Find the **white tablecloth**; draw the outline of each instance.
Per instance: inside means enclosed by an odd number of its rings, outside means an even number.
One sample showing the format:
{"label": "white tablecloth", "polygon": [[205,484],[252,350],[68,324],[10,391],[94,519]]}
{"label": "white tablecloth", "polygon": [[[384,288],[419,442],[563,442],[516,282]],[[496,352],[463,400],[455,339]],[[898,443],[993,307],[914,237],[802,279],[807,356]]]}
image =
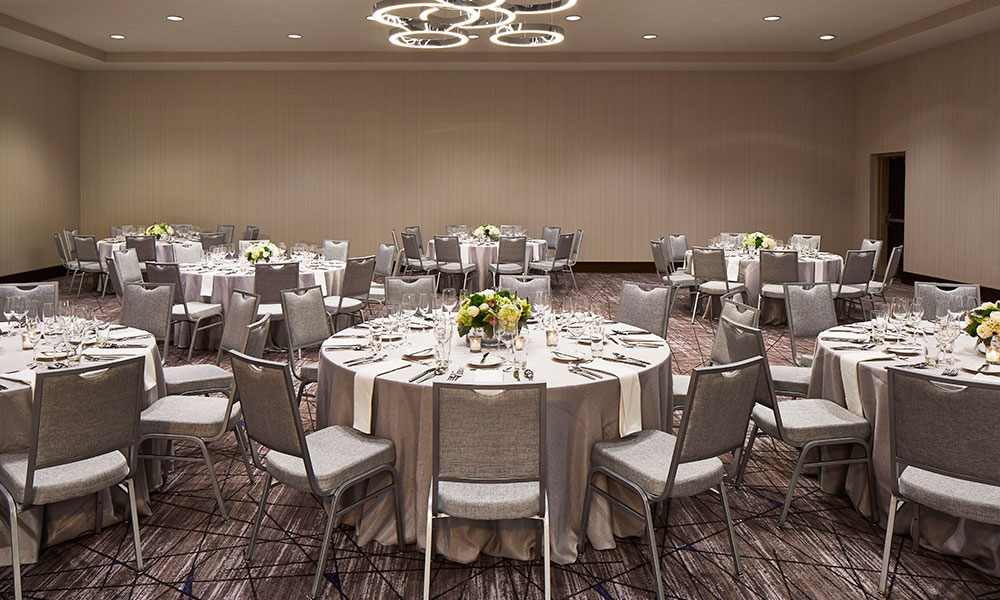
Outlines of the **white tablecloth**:
{"label": "white tablecloth", "polygon": [[[478,271],[477,289],[481,290],[492,286],[492,279],[489,272],[489,265],[496,263],[499,243],[495,242],[480,243],[476,242],[466,242],[460,244],[460,251],[465,264],[475,264]],[[544,260],[547,256],[547,244],[544,240],[536,239],[528,239],[526,245],[526,267],[528,262]],[[436,255],[434,240],[429,240],[427,244],[427,255],[429,260],[434,261]]]}
{"label": "white tablecloth", "polygon": [[[123,250],[127,247],[124,240],[120,241],[112,239],[105,239],[97,242],[98,249],[102,262],[106,262],[107,259],[111,257],[114,250]],[[157,262],[174,262],[173,246],[173,242],[167,242],[155,241]]]}

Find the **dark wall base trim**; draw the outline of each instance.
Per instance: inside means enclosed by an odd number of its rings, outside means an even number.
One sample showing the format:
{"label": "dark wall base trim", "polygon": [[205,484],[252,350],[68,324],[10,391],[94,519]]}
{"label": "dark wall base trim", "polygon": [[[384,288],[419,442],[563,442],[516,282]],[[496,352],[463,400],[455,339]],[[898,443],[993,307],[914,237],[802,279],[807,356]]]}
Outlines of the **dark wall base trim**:
{"label": "dark wall base trim", "polygon": [[[954,280],[924,275],[916,274],[904,271],[899,275],[899,280],[906,284],[912,285],[916,282],[955,283]],[[992,301],[1000,299],[1000,290],[993,288],[983,286],[981,289],[981,297],[983,301]],[[957,282],[961,284],[966,282]]]}
{"label": "dark wall base trim", "polygon": [[636,261],[632,262],[581,262],[574,267],[574,271],[579,272],[610,273],[655,273],[655,267],[653,262]]}
{"label": "dark wall base trim", "polygon": [[0,283],[21,283],[42,281],[64,277],[67,273],[66,269],[61,265],[59,266],[49,267],[26,272],[0,276]]}

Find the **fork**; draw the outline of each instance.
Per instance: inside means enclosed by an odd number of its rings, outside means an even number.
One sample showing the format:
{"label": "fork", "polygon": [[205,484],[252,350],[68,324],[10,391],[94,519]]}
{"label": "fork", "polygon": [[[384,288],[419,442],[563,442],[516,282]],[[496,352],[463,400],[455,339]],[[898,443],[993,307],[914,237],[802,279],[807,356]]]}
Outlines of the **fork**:
{"label": "fork", "polygon": [[953,377],[958,376],[958,373],[959,375],[958,369],[952,368],[947,368],[942,372],[942,376]]}
{"label": "fork", "polygon": [[464,374],[464,367],[460,367],[454,374],[453,377],[450,377],[451,380],[455,381],[461,378]]}

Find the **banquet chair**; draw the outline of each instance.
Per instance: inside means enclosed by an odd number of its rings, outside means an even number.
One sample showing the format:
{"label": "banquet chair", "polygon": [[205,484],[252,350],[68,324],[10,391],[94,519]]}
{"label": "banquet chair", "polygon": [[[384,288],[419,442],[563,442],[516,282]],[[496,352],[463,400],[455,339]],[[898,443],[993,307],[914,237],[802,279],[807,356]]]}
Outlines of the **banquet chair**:
{"label": "banquet chair", "polygon": [[140,264],[134,249],[129,249],[125,250],[113,250],[112,254],[114,258],[117,271],[118,278],[121,284],[138,283],[143,283],[144,279]]}
{"label": "banquet chair", "polygon": [[[376,303],[384,303],[385,297],[385,286],[384,282],[385,278],[395,275],[396,265],[396,246],[380,243],[376,255],[373,275],[373,279],[370,286],[368,300],[369,304]],[[375,282],[374,277],[381,277],[383,282]]]}
{"label": "banquet chair", "polygon": [[135,357],[111,363],[36,373],[33,393],[30,437],[27,450],[0,454],[0,492],[8,508],[6,519],[10,535],[15,600],[22,600],[18,515],[32,507],[48,505],[74,498],[97,494],[97,523],[100,528],[101,494],[107,489],[126,483],[136,560],[136,571],[142,572],[143,566],[134,481],[138,467],[135,459],[140,405],[143,392],[143,357]]}
{"label": "banquet chair", "polygon": [[884,243],[882,240],[871,239],[869,238],[863,238],[861,245],[860,250],[874,250],[875,254],[872,267],[872,276],[873,278],[879,265]]}
{"label": "banquet chair", "polygon": [[375,255],[348,259],[346,265],[339,295],[329,295],[321,301],[335,326],[340,317],[345,316],[354,321],[363,321],[363,315],[362,310],[368,302],[376,259]]}
{"label": "banquet chair", "polygon": [[422,294],[427,294],[434,295],[436,292],[436,284],[434,276],[430,275],[424,275],[422,276],[405,276],[389,277],[385,279],[385,302],[387,305],[392,304],[401,304],[403,295],[408,293],[412,293],[418,296]]}
{"label": "banquet chair", "polygon": [[529,262],[529,272],[533,271],[552,276],[565,272],[570,258],[575,237],[574,234],[560,234],[556,251],[550,255],[552,257],[544,261],[533,261]]}
{"label": "banquet chair", "polygon": [[189,349],[187,359],[190,364],[199,333],[222,325],[224,321],[222,304],[208,303],[197,301],[187,301],[184,295],[179,266],[175,263],[169,263],[147,262],[146,280],[151,283],[164,283],[173,284],[175,290],[179,292],[175,298],[175,303],[172,308],[172,323],[188,323],[190,331]]}
{"label": "banquet chair", "polygon": [[123,291],[121,280],[118,271],[117,263],[113,257],[109,257],[105,260],[109,280],[114,294],[120,305]]}
{"label": "banquet chair", "polygon": [[514,294],[519,298],[532,300],[537,292],[545,292],[551,294],[551,278],[547,275],[501,275],[500,278],[498,289],[507,290]]}
{"label": "banquet chair", "polygon": [[259,239],[257,240],[239,240],[237,246],[238,253],[237,258],[242,257],[250,247],[260,244],[265,244],[270,243],[270,239]]}
{"label": "banquet chair", "polygon": [[669,315],[677,289],[668,285],[656,285],[624,281],[621,289],[616,318],[617,322],[637,327],[666,339],[669,322]]}
{"label": "banquet chair", "polygon": [[301,355],[301,350],[317,348],[333,334],[327,309],[320,286],[310,286],[295,289],[283,290],[281,294],[281,301],[285,316],[288,359],[292,374],[300,383],[296,398],[299,403],[305,394],[306,385],[318,382],[319,362],[313,362],[297,367],[297,360]]}
{"label": "banquet chair", "polygon": [[166,359],[169,346],[172,320],[171,314],[175,289],[173,284],[163,283],[124,283],[118,324],[128,327],[139,329],[151,334],[158,343],[162,342],[161,358]]}
{"label": "banquet chair", "polygon": [[743,241],[747,234],[746,232],[739,233],[731,232],[720,232],[720,238],[723,243],[729,245],[741,246]]}
{"label": "banquet chair", "polygon": [[452,236],[434,236],[435,257],[438,274],[438,282],[441,275],[458,275],[462,277],[462,284],[458,289],[463,289],[467,287],[468,280],[471,273],[478,273],[478,269],[474,261],[468,264],[464,262],[458,237]]}
{"label": "banquet chair", "polygon": [[259,299],[255,294],[238,290],[234,290],[232,294],[224,319],[224,323],[215,364],[190,364],[164,368],[163,372],[167,395],[178,395],[195,393],[203,395],[217,392],[227,394],[232,392],[234,382],[231,373],[220,366],[223,355],[230,350],[246,352],[252,327],[261,325],[253,322],[256,317]]}
{"label": "banquet chair", "polygon": [[288,262],[286,263],[256,263],[255,268],[254,293],[259,296],[258,316],[271,315],[272,322],[283,319],[281,296],[283,290],[300,288],[299,267],[299,262]]}
{"label": "banquet chair", "polygon": [[807,247],[810,249],[819,252],[821,245],[821,235],[803,234],[793,234],[789,240],[789,246],[793,247]]}
{"label": "banquet chair", "polygon": [[215,233],[203,233],[201,236],[201,244],[203,252],[210,252],[212,248],[216,246],[225,245],[226,233],[224,232],[217,232]]}
{"label": "banquet chair", "polygon": [[140,264],[142,270],[145,271],[145,263],[157,261],[155,237],[151,235],[125,236],[125,249],[134,249]]}
{"label": "banquet chair", "polygon": [[672,263],[671,265],[674,271],[685,268],[686,258],[687,253],[690,249],[687,239],[686,234],[668,234],[666,238]]}
{"label": "banquet chair", "polygon": [[78,261],[70,257],[65,248],[63,237],[58,233],[54,233],[53,236],[57,247],[57,251],[62,265],[66,270],[71,279],[69,288],[71,290],[76,277],[80,273]]}
{"label": "banquet chair", "polygon": [[432,477],[427,504],[423,590],[423,600],[430,599],[434,520],[446,518],[491,521],[530,519],[542,525],[542,537],[535,547],[543,555],[544,599],[550,599],[550,537],[547,482],[546,384],[466,384],[433,382],[433,408]]}
{"label": "banquet chair", "polygon": [[663,282],[674,287],[687,289],[689,293],[695,288],[696,281],[694,277],[682,269],[676,269],[672,266],[676,264],[671,253],[670,245],[663,237],[659,240],[652,240],[650,241],[654,262],[654,266],[658,274]]}
{"label": "banquet chair", "polygon": [[920,543],[919,515],[921,505],[960,518],[996,526],[1000,525],[1000,474],[996,460],[1000,447],[996,433],[996,424],[1000,418],[1000,396],[994,383],[965,381],[959,385],[952,379],[890,366],[888,370],[888,394],[890,474],[891,494],[878,589],[881,595],[886,595],[888,571],[896,513],[904,501],[915,504],[915,523],[908,528],[914,533],[913,546],[916,552]]}
{"label": "banquet chair", "polygon": [[541,233],[541,239],[546,242],[546,246],[549,251],[555,251],[558,245],[558,240],[561,233],[561,227],[555,226],[556,227],[547,226],[543,226]]}
{"label": "banquet chair", "polygon": [[109,226],[109,238],[117,238],[124,235],[124,226]]}
{"label": "banquet chair", "polygon": [[[756,357],[726,365],[696,368],[692,374],[691,393],[684,407],[684,413],[676,436],[656,429],[645,429],[624,439],[595,442],[591,454],[591,465],[583,514],[583,525],[579,543],[581,550],[585,542],[590,510],[595,494],[599,494],[633,517],[645,521],[658,599],[663,600],[664,592],[651,505],[673,498],[686,498],[715,489],[719,495],[728,532],[734,564],[734,575],[740,576],[742,568],[724,481],[726,468],[718,457],[742,449],[754,400],[754,391],[762,369],[762,358]],[[596,484],[599,476],[618,484],[641,501],[644,512],[639,512],[613,494],[614,488],[605,489]]]}
{"label": "banquet chair", "polygon": [[852,304],[859,299],[868,295],[868,287],[873,271],[873,265],[877,255],[876,250],[849,250],[834,297],[845,304],[844,316],[848,315]]}
{"label": "banquet chair", "polygon": [[243,240],[258,240],[259,236],[259,228],[255,226],[248,225],[245,230]]}
{"label": "banquet chair", "polygon": [[401,234],[404,252],[402,263],[404,267],[403,272],[407,274],[416,272],[431,273],[436,272],[437,268],[437,264],[424,256],[419,243],[419,239],[416,234],[408,233]]}
{"label": "banquet chair", "polygon": [[265,315],[248,326],[248,333],[245,354],[255,358],[262,358],[268,339],[270,324],[270,315]]}
{"label": "banquet chair", "polygon": [[88,274],[97,276],[97,287],[100,289],[106,276],[106,270],[104,262],[101,260],[94,235],[83,236],[77,235],[73,237],[76,250],[76,254],[81,274],[80,283],[78,288],[77,297],[81,292],[85,277]]}
{"label": "banquet chair", "polygon": [[507,275],[527,274],[527,237],[508,237],[500,236],[496,262],[489,265],[489,270],[493,275],[493,283],[497,284],[499,276]]}
{"label": "banquet chair", "polygon": [[349,256],[349,248],[350,244],[349,240],[332,240],[328,239],[323,241],[323,259],[345,262]]}
{"label": "banquet chair", "polygon": [[892,249],[881,281],[872,279],[869,284],[868,289],[868,296],[873,299],[876,295],[880,296],[883,302],[887,302],[885,295],[885,290],[891,286],[894,280],[901,262],[903,250],[903,246],[901,245]]}
{"label": "banquet chair", "polygon": [[404,233],[414,235],[417,245],[420,254],[424,254],[424,244],[419,226],[408,226],[404,228]]}
{"label": "banquet chair", "polygon": [[173,262],[180,264],[192,264],[201,263],[204,256],[204,248],[199,242],[174,242],[170,245]]}
{"label": "banquet chair", "polygon": [[771,250],[760,250],[759,257],[761,291],[758,297],[758,308],[762,303],[764,298],[784,299],[784,292],[783,283],[794,283],[799,281],[799,256],[797,251]]}
{"label": "banquet chair", "polygon": [[[869,489],[873,517],[877,512],[875,479],[870,440],[873,428],[865,418],[830,400],[802,398],[778,402],[772,375],[772,368],[765,367],[756,389],[756,403],[752,414],[753,428],[737,470],[735,486],[741,485],[756,437],[761,432],[798,450],[799,455],[788,486],[782,511],[777,524],[779,529],[783,526],[789,512],[796,482],[802,470],[828,466],[864,463],[868,469]],[[766,366],[766,347],[760,330],[730,323],[731,338],[726,342],[731,359],[738,360],[751,356],[763,358]],[[857,445],[864,451],[864,456],[856,457],[824,459],[822,453],[813,452],[823,446]]]}
{"label": "banquet chair", "polygon": [[[237,352],[230,352],[232,368],[243,407],[245,424],[250,440],[270,450],[266,456],[266,474],[245,557],[247,564],[252,565],[253,555],[272,485],[272,480],[313,496],[325,506],[329,499],[329,507],[310,598],[318,597],[324,577],[326,560],[335,523],[345,514],[370,504],[370,500],[386,495],[392,496],[397,540],[400,550],[404,547],[402,496],[398,474],[393,466],[397,454],[391,440],[361,434],[351,427],[338,425],[325,427],[308,434],[304,433],[288,365],[256,359]],[[349,505],[338,509],[343,494],[358,487],[360,499],[352,497]],[[380,484],[386,474],[391,478],[388,484]]]}
{"label": "banquet chair", "polygon": [[222,232],[226,234],[224,242],[226,244],[232,244],[234,240],[233,239],[235,235],[235,225],[218,225],[216,231],[217,232]]}
{"label": "banquet chair", "polygon": [[[56,306],[58,305],[59,293],[59,287],[57,282],[37,282],[35,283],[0,283],[0,306],[2,306],[7,297],[13,297],[21,298],[28,302],[47,303],[51,303]],[[0,321],[4,320],[3,314],[0,312]]]}
{"label": "banquet chair", "polygon": [[456,236],[467,235],[468,231],[467,225],[446,225],[446,234],[449,236]]}
{"label": "banquet chair", "polygon": [[79,235],[79,229],[64,229],[62,233],[64,244],[68,257],[76,259],[76,252],[74,236]]}
{"label": "banquet chair", "polygon": [[520,228],[518,226],[510,225],[500,225],[500,237],[516,237],[518,234]]}
{"label": "banquet chair", "polygon": [[813,355],[798,356],[797,341],[806,338],[815,339],[821,332],[836,326],[838,322],[831,283],[794,283],[785,285],[785,303],[792,358],[795,365],[803,367],[813,367]]}
{"label": "banquet chair", "polygon": [[694,247],[692,251],[692,273],[697,283],[695,299],[692,303],[692,315],[691,322],[694,323],[699,301],[703,295],[709,297],[705,311],[705,318],[710,318],[714,296],[721,296],[732,292],[745,290],[745,284],[738,282],[729,282],[724,249],[716,248]]}
{"label": "banquet chair", "polygon": [[578,290],[577,283],[575,277],[575,273],[572,268],[577,264],[584,234],[583,229],[578,229],[575,235],[571,252],[565,268],[565,270],[569,272],[573,280],[574,290]]}
{"label": "banquet chair", "polygon": [[[981,302],[981,286],[977,284],[945,283],[929,282],[914,282],[914,299],[922,302],[924,310],[925,319],[932,320],[947,313],[951,299],[956,298],[961,298],[968,304],[975,302],[977,307]],[[967,310],[969,306],[963,306],[961,310]]]}

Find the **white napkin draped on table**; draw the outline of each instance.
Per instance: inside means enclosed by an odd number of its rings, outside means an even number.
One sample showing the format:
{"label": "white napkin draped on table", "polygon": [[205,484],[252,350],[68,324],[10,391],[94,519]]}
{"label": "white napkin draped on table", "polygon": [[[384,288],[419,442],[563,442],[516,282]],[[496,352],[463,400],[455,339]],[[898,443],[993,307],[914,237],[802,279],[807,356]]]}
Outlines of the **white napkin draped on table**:
{"label": "white napkin draped on table", "polygon": [[641,397],[641,387],[638,374],[641,367],[606,361],[600,361],[596,366],[586,365],[587,368],[612,374],[618,378],[620,386],[619,421],[619,428],[620,436],[624,437],[642,430]]}
{"label": "white napkin draped on table", "polygon": [[412,364],[399,359],[389,359],[385,361],[359,367],[355,373],[354,382],[354,412],[353,427],[362,433],[371,434],[372,430],[372,401],[375,379],[380,376],[406,367]]}
{"label": "white napkin draped on table", "polygon": [[864,416],[859,385],[858,370],[859,363],[864,361],[889,360],[893,358],[880,351],[851,351],[840,354],[840,369],[845,392],[846,407],[852,412],[860,416]]}
{"label": "white napkin draped on table", "polygon": [[[90,347],[84,350],[84,355],[110,357],[125,359],[136,356],[144,357],[143,385],[145,392],[154,389],[157,384],[155,359],[152,351],[155,346],[150,345],[144,349],[125,350],[119,349]],[[19,381],[31,387],[33,395],[36,378],[36,372],[30,369],[26,369],[12,373],[4,374],[5,379]],[[90,361],[83,359],[79,366],[88,367],[96,367],[113,364],[113,361]]]}
{"label": "white napkin draped on table", "polygon": [[214,290],[214,272],[202,272],[200,295],[203,297],[210,298]]}

